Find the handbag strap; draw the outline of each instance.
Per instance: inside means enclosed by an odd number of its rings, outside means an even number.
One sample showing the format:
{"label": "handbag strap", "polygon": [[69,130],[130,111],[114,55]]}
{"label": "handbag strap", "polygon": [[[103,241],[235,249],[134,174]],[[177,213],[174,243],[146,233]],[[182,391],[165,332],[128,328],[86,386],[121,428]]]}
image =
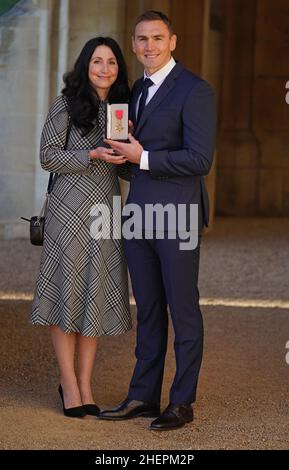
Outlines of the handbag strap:
{"label": "handbag strap", "polygon": [[[56,173],[50,173],[49,178],[46,194],[47,193],[48,196],[51,192],[59,175]],[[67,129],[65,143],[63,149],[64,150],[68,149],[67,148],[69,137],[72,125],[72,121],[69,115],[69,121]]]}

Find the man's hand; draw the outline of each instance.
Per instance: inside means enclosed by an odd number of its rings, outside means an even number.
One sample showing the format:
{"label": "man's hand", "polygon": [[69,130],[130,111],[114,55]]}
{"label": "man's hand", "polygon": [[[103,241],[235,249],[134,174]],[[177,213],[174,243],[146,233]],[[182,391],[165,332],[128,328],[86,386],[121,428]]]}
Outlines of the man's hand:
{"label": "man's hand", "polygon": [[127,158],[120,154],[116,155],[113,153],[114,151],[108,148],[103,147],[99,147],[97,148],[89,151],[89,157],[92,159],[99,159],[107,162],[110,163],[118,165],[125,163],[127,160]]}
{"label": "man's hand", "polygon": [[138,164],[140,163],[140,158],[143,151],[144,150],[141,144],[129,133],[128,136],[130,143],[125,143],[112,140],[108,139],[104,139],[104,142],[111,146],[113,150],[115,150],[118,154],[123,156],[129,161],[133,163]]}

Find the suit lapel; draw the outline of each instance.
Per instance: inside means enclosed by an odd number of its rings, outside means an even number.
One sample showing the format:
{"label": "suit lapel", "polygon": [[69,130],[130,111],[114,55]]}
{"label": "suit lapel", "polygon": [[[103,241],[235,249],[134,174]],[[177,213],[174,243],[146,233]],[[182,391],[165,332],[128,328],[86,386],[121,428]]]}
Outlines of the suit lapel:
{"label": "suit lapel", "polygon": [[[145,107],[135,131],[136,135],[138,133],[145,123],[150,115],[154,110],[160,104],[175,85],[175,81],[183,69],[182,65],[178,61],[175,66],[170,73],[166,78],[160,87],[150,101]],[[135,114],[136,104],[139,94],[141,86],[142,81],[138,89],[138,94],[134,93],[135,97],[134,110],[134,116]]]}

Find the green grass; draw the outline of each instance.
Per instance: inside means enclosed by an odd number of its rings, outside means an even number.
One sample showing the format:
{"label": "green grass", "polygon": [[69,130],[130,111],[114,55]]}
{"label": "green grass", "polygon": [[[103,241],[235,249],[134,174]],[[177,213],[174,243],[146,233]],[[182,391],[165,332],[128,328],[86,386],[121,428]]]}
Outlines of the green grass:
{"label": "green grass", "polygon": [[0,0],[0,15],[1,15],[6,12],[16,4],[18,0]]}

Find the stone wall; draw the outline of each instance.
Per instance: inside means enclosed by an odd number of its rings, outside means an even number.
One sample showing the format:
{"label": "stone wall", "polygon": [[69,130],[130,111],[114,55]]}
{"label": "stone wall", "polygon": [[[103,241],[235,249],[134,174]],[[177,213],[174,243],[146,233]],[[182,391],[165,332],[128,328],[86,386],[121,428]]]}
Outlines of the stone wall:
{"label": "stone wall", "polygon": [[40,0],[36,1],[26,0],[18,3],[16,7],[0,17],[1,44],[0,91],[1,112],[0,119],[0,154],[1,162],[0,185],[0,238],[11,238],[27,234],[29,227],[19,220],[20,215],[31,216],[39,205],[39,193],[46,180],[41,176],[35,180],[39,173],[38,151],[39,143],[39,135],[48,106],[48,93],[50,77],[49,67],[50,59],[50,46],[49,42],[51,19],[51,6],[49,0]]}
{"label": "stone wall", "polygon": [[[224,14],[224,4],[223,0],[184,0],[180,2],[177,0],[172,0],[171,5],[171,16],[174,27],[178,37],[177,46],[175,57],[181,61],[188,69],[206,79],[213,87],[215,91],[217,103],[217,107],[219,110],[219,98],[221,91],[222,67],[223,35],[223,29],[222,18]],[[216,152],[213,165],[208,176],[205,178],[210,200],[210,226],[211,228],[215,212],[216,169],[218,158],[218,152]]]}
{"label": "stone wall", "polygon": [[[76,0],[40,0],[22,0],[12,9],[0,17],[1,50],[0,69],[0,100],[1,104],[0,125],[0,156],[1,162],[0,185],[0,238],[15,238],[28,235],[28,224],[20,220],[20,216],[29,217],[38,213],[43,202],[49,174],[42,170],[39,163],[39,143],[42,128],[50,102],[59,92],[62,85],[61,76],[73,63],[85,41],[95,36],[104,34],[113,36],[123,47],[124,37],[124,20],[126,0],[85,0],[85,6]],[[63,23],[60,10],[67,6],[67,21]]]}
{"label": "stone wall", "polygon": [[85,6],[76,0],[20,0],[15,7],[0,17],[0,157],[1,161],[0,184],[0,238],[27,236],[28,226],[18,218],[22,215],[29,217],[39,211],[46,188],[48,175],[39,166],[39,142],[41,131],[50,102],[60,92],[62,74],[71,67],[85,41],[94,36],[103,34],[113,36],[123,48],[127,59],[131,82],[143,72],[131,50],[131,29],[136,16],[148,8],[161,9],[171,17],[179,38],[176,56],[192,71],[203,76],[214,86],[218,98],[219,128],[216,165],[207,179],[212,203],[212,211],[219,215],[242,216],[289,216],[289,106],[285,102],[285,84],[289,78],[288,45],[289,2],[285,0],[175,0],[85,0]]}
{"label": "stone wall", "polygon": [[289,106],[285,101],[285,85],[289,77],[289,2],[285,0],[278,0],[277,4],[269,0],[257,0],[256,21],[254,76],[254,95],[252,121],[254,132],[259,144],[259,156],[258,205],[256,209],[259,215],[270,215],[289,216]]}
{"label": "stone wall", "polygon": [[226,0],[225,18],[222,93],[219,115],[220,128],[218,142],[218,160],[216,202],[216,213],[220,215],[239,216],[289,216],[289,210],[289,149],[289,107],[285,102],[285,84],[289,77],[288,44],[289,4],[287,0]]}

